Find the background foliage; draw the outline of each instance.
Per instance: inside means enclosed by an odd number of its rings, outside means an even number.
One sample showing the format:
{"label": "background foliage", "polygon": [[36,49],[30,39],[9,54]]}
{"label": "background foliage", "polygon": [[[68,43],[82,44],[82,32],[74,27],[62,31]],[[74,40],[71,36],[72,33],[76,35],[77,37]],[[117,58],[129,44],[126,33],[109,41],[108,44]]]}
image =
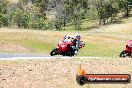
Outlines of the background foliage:
{"label": "background foliage", "polygon": [[81,26],[83,21],[86,20],[91,21],[98,20],[99,25],[105,25],[105,24],[117,22],[121,17],[118,15],[123,14],[120,16],[124,17],[128,17],[131,16],[132,0],[20,0],[17,2],[12,2],[9,0],[0,0],[0,27],[14,27],[31,29],[46,30],[53,30],[51,29],[61,30],[70,25],[73,25],[75,30],[83,30],[83,28]]}

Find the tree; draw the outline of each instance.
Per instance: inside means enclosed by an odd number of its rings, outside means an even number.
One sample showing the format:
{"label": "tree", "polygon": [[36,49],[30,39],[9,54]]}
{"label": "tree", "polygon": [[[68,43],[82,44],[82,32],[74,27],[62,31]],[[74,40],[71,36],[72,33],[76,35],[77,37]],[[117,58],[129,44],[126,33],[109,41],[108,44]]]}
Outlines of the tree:
{"label": "tree", "polygon": [[17,5],[18,5],[18,8],[24,12],[28,12],[26,13],[31,12],[32,12],[33,7],[32,0],[20,0]]}
{"label": "tree", "polygon": [[5,14],[7,13],[7,6],[9,2],[7,1],[9,0],[0,0],[0,13]]}
{"label": "tree", "polygon": [[37,7],[38,11],[38,15],[41,19],[41,17],[45,19],[46,19],[46,13],[48,5],[49,0],[35,0],[33,1],[35,6]]}
{"label": "tree", "polygon": [[105,9],[106,11],[105,7],[107,3],[107,1],[105,0],[92,0],[91,2],[93,7],[94,6],[96,9],[100,20],[99,23],[101,26],[102,22],[103,19],[104,23],[105,25],[105,17],[106,19],[105,13]]}
{"label": "tree", "polygon": [[0,0],[0,27],[4,26],[8,26],[9,24],[7,14],[6,16],[7,12],[8,0]]}
{"label": "tree", "polygon": [[101,25],[103,21],[104,26],[106,24],[106,20],[108,23],[108,19],[111,18],[111,22],[113,22],[114,21],[116,16],[117,16],[117,14],[119,11],[118,1],[112,0],[92,0],[92,7],[93,5],[96,9],[100,20],[99,23],[99,25]]}
{"label": "tree", "polygon": [[130,12],[130,10],[132,7],[132,0],[119,0],[119,4],[120,10],[124,9],[125,11],[125,16],[128,17]]}
{"label": "tree", "polygon": [[72,21],[74,26],[75,26],[75,29],[81,29],[81,25],[80,27],[81,23],[81,20],[84,19],[85,19],[85,15],[83,15],[87,13],[86,12],[89,8],[88,0],[65,0],[64,3],[64,7],[65,21],[69,21],[67,22]]}
{"label": "tree", "polygon": [[55,13],[56,11],[55,17],[56,21],[55,22],[55,26],[57,30],[60,30],[62,27],[64,22],[64,27],[65,25],[65,21],[62,19],[64,19],[64,15],[63,10],[64,12],[63,1],[61,0],[56,0],[55,3]]}

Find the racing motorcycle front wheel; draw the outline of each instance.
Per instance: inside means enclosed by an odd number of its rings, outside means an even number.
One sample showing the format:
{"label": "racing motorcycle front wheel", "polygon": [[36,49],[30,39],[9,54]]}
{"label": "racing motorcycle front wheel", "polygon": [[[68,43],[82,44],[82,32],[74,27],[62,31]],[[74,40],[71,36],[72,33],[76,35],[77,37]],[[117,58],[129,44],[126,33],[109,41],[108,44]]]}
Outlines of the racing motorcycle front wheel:
{"label": "racing motorcycle front wheel", "polygon": [[50,53],[51,56],[53,56],[57,55],[57,50],[55,49],[53,49]]}
{"label": "racing motorcycle front wheel", "polygon": [[128,53],[127,52],[123,50],[120,54],[119,57],[124,58],[128,56],[130,57]]}

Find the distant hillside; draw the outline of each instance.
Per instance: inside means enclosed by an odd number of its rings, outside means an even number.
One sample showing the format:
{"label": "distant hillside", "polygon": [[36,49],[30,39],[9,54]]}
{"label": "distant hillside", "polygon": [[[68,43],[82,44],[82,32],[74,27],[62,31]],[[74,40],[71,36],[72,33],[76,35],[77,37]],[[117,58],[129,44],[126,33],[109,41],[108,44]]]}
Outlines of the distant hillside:
{"label": "distant hillside", "polygon": [[8,1],[12,3],[16,3],[20,0],[10,0]]}
{"label": "distant hillside", "polygon": [[[131,12],[132,1],[130,0],[124,0],[121,2],[117,0],[118,1],[105,0],[107,1],[101,0],[91,0],[68,0],[70,1],[65,0],[1,0],[0,3],[0,27],[15,27],[28,29],[51,30],[55,30],[53,29],[60,30],[67,29],[66,27],[72,26],[73,27],[69,29],[82,30],[89,29],[86,27],[84,29],[84,24],[83,26],[84,21],[92,22],[93,21],[98,21],[97,26],[104,25],[112,23],[116,23],[120,21],[121,19],[121,17],[129,17],[132,15]],[[91,23],[85,23],[86,26],[89,25],[91,25]],[[92,28],[96,26],[91,27]],[[126,5],[128,6],[123,6]]]}

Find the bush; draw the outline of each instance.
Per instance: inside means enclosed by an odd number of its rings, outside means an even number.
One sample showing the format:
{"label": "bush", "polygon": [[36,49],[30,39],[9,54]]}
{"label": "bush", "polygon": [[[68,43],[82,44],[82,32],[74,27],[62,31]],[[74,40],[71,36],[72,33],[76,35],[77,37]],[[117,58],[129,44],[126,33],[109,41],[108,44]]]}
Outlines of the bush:
{"label": "bush", "polygon": [[9,25],[9,21],[7,16],[2,14],[0,14],[0,27],[4,26],[8,26]]}
{"label": "bush", "polygon": [[39,29],[43,30],[47,30],[47,27],[45,22],[44,21],[40,21],[38,25],[39,25]]}
{"label": "bush", "polygon": [[30,28],[30,22],[32,21],[31,17],[32,19],[32,14],[21,11],[23,10],[18,9],[17,10],[11,13],[10,16],[10,20],[11,24],[9,25],[13,26],[16,25],[17,27],[24,28]]}
{"label": "bush", "polygon": [[29,24],[31,20],[31,16],[30,13],[24,13],[23,15],[22,13],[21,19],[20,23],[21,21],[21,27],[25,28],[29,28],[30,27]]}
{"label": "bush", "polygon": [[93,7],[94,8],[90,8],[87,12],[86,15],[85,15],[88,20],[95,20],[99,19],[99,17],[97,13],[97,10]]}
{"label": "bush", "polygon": [[51,29],[51,30],[55,28],[55,24],[54,21],[51,21],[47,22],[47,29]]}
{"label": "bush", "polygon": [[30,25],[30,28],[34,29],[47,30],[47,25],[43,18],[39,18],[37,19],[33,19]]}
{"label": "bush", "polygon": [[62,28],[63,22],[61,18],[59,20],[58,18],[55,22],[55,27],[57,30],[61,30]]}

